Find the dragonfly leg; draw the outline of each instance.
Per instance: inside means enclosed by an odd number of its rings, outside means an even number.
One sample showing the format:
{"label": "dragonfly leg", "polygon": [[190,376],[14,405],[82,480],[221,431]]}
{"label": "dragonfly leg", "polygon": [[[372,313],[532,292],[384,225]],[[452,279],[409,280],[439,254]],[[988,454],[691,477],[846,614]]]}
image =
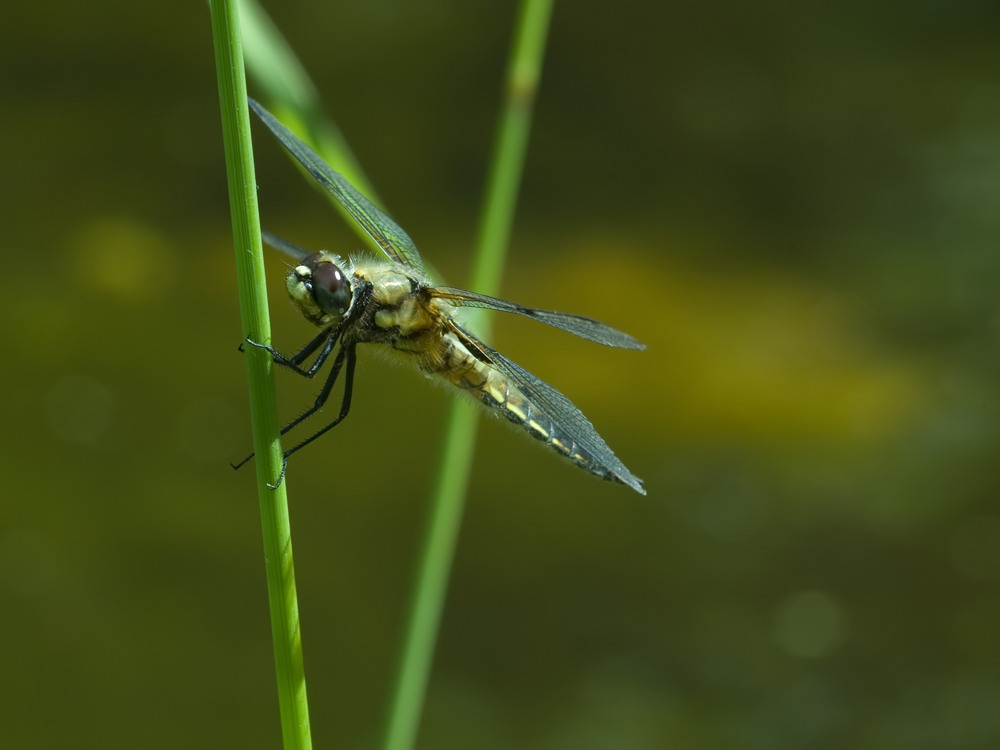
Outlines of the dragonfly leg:
{"label": "dragonfly leg", "polygon": [[287,468],[288,461],[287,457],[283,457],[281,470],[277,479],[274,484],[266,483],[269,489],[273,490],[277,490],[281,484],[285,475]]}
{"label": "dragonfly leg", "polygon": [[[272,354],[275,362],[289,367],[305,377],[312,378],[324,363],[335,346],[339,337],[339,330],[327,329],[311,341],[299,352],[291,358],[286,358],[271,347],[247,339],[246,343],[265,350]],[[342,348],[335,361],[324,387],[313,406],[281,430],[282,435],[323,406],[338,376],[344,360],[344,349]],[[308,357],[320,344],[324,344],[323,349],[309,370],[303,370],[298,367],[299,363]],[[255,453],[252,453],[237,463],[230,463],[234,470],[240,468],[254,457]],[[280,485],[284,472],[284,467],[273,489]]]}
{"label": "dragonfly leg", "polygon": [[[311,379],[321,368],[337,343],[340,333],[339,328],[331,327],[324,330],[293,356],[287,357],[270,346],[256,342],[248,338],[245,342],[257,348],[263,349],[269,353],[276,364],[289,368],[298,374]],[[304,369],[299,366],[321,345],[323,347],[313,364],[308,369]]]}
{"label": "dragonfly leg", "polygon": [[[349,354],[353,358],[353,348],[342,346],[336,357],[322,389],[317,396],[313,405],[306,410],[281,430],[281,434],[283,435],[323,407],[327,400]],[[353,364],[350,364],[349,377],[353,376]],[[350,387],[349,380],[345,392]]]}
{"label": "dragonfly leg", "polygon": [[327,398],[342,364],[346,364],[344,391],[340,412],[337,418],[317,432],[285,452],[284,456],[286,460],[291,455],[312,442],[342,422],[349,413],[351,403],[356,360],[355,353],[355,345],[344,346],[339,353],[330,376],[323,390],[317,398],[316,404],[304,414],[292,423],[289,427],[297,424],[320,408]]}
{"label": "dragonfly leg", "polygon": [[322,390],[313,406],[284,428],[280,433],[283,434],[321,408],[327,400],[342,367],[346,363],[344,395],[339,416],[335,420],[313,435],[286,451],[283,456],[282,467],[279,476],[273,485],[268,483],[270,489],[275,490],[280,486],[286,473],[289,456],[310,443],[343,421],[349,412],[351,400],[355,367],[355,346],[342,347],[337,356],[330,374]]}

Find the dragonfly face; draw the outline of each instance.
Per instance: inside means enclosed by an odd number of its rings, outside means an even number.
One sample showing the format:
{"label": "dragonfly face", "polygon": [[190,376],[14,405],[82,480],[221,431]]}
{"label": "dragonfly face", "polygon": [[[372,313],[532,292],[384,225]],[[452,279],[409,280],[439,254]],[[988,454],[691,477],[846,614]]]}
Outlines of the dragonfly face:
{"label": "dragonfly face", "polygon": [[291,269],[286,278],[286,284],[290,297],[305,317],[316,325],[323,326],[339,324],[349,312],[353,302],[352,284],[338,263],[344,264],[339,258],[325,253],[312,253],[304,258],[301,263]]}
{"label": "dragonfly face", "polygon": [[[324,385],[313,406],[282,430],[282,435],[322,408],[339,376],[344,373],[344,395],[338,418],[286,452],[285,458],[341,422],[350,410],[357,345],[379,344],[400,353],[427,374],[437,376],[468,393],[586,471],[646,494],[641,481],[621,463],[583,414],[565,396],[478,339],[460,325],[453,316],[455,307],[471,306],[519,314],[607,346],[640,350],[646,347],[632,337],[591,318],[533,308],[455,288],[434,286],[425,275],[419,253],[407,234],[254,100],[249,105],[285,147],[373,238],[389,260],[347,261],[326,251],[311,253],[265,232],[264,240],[297,260],[285,279],[289,295],[306,318],[322,331],[298,353],[289,358],[266,346],[276,362],[312,379],[333,352],[337,352]],[[317,356],[309,368],[301,366],[313,353]]]}

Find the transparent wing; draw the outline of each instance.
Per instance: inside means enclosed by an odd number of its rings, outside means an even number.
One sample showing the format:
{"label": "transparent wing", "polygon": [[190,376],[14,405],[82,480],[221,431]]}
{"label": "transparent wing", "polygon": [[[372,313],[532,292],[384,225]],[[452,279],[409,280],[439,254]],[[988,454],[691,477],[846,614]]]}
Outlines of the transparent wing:
{"label": "transparent wing", "polygon": [[625,485],[642,494],[646,494],[642,481],[628,470],[599,435],[589,421],[576,406],[554,388],[479,340],[450,320],[450,327],[474,356],[495,366],[523,393],[537,413],[532,415],[532,420],[548,422],[544,426],[549,444],[556,442],[570,447],[569,457],[581,467],[594,474]]}
{"label": "transparent wing", "polygon": [[261,235],[264,242],[271,247],[282,252],[296,260],[300,261],[310,255],[310,251],[304,249],[289,241],[275,235],[263,229]]}
{"label": "transparent wing", "polygon": [[261,120],[303,166],[348,212],[389,258],[423,273],[423,264],[416,246],[404,230],[359,192],[341,175],[324,162],[313,150],[298,138],[255,100],[249,99],[249,105]]}
{"label": "transparent wing", "polygon": [[594,319],[579,315],[525,307],[508,301],[455,288],[445,287],[433,287],[428,289],[431,297],[444,299],[457,306],[477,307],[522,315],[596,343],[618,348],[636,350],[645,350],[646,346],[631,336]]}

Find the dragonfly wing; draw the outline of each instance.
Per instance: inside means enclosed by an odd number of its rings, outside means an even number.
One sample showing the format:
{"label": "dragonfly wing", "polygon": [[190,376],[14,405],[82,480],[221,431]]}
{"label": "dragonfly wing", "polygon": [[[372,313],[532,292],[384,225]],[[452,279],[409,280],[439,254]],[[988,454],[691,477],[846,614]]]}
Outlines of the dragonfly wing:
{"label": "dragonfly wing", "polygon": [[646,346],[631,336],[594,319],[579,315],[526,307],[504,300],[464,290],[447,287],[434,287],[428,289],[430,296],[446,300],[456,306],[476,307],[518,314],[538,321],[596,343],[618,348],[636,350],[645,350]]}
{"label": "dragonfly wing", "polygon": [[494,400],[488,404],[501,411],[510,419],[524,426],[530,434],[542,440],[586,470],[596,475],[625,485],[642,494],[646,494],[642,480],[632,474],[616,456],[579,409],[553,387],[522,368],[451,321],[450,328],[475,357],[492,365],[505,375],[526,400],[528,404],[515,412],[508,397],[503,403]]}
{"label": "dragonfly wing", "polygon": [[298,261],[305,259],[311,252],[304,249],[290,242],[267,231],[262,231],[261,235],[264,242],[271,247],[282,252]]}
{"label": "dragonfly wing", "polygon": [[423,273],[423,264],[415,245],[406,232],[350,184],[346,179],[327,164],[311,149],[256,101],[250,98],[249,105],[261,120],[302,165],[344,208],[376,243],[389,258]]}

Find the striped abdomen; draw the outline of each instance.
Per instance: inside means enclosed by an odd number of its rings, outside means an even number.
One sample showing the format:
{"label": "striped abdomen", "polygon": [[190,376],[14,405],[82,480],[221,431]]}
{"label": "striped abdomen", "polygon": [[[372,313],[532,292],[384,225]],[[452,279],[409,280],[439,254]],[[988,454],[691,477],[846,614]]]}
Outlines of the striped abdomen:
{"label": "striped abdomen", "polygon": [[478,358],[451,332],[442,336],[436,367],[425,362],[423,369],[440,376],[474,396],[484,405],[501,413],[512,422],[521,426],[529,435],[541,441],[589,472],[608,479],[619,481],[613,474],[573,440],[561,426],[528,398],[511,380],[508,376],[491,363]]}

